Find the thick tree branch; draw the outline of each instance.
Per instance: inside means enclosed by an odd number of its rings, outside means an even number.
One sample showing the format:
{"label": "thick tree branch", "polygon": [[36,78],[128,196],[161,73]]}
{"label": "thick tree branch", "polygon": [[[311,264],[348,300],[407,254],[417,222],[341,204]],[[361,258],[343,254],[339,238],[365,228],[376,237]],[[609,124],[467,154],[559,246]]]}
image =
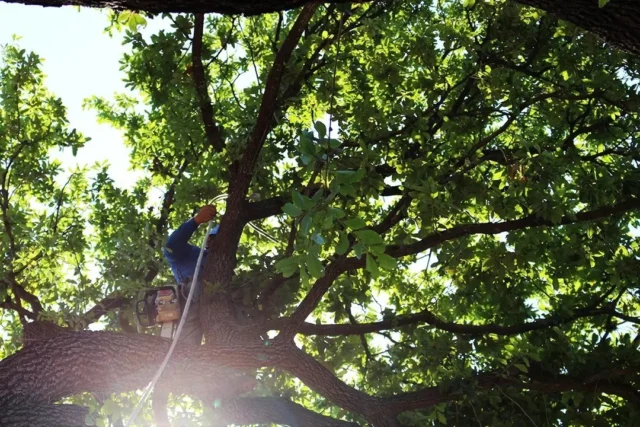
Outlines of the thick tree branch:
{"label": "thick tree branch", "polygon": [[97,303],[90,309],[81,316],[82,320],[78,322],[80,324],[70,325],[72,327],[80,326],[81,328],[85,328],[90,324],[97,321],[104,315],[113,310],[118,309],[124,306],[129,302],[128,298],[113,293],[112,295],[108,296]]}
{"label": "thick tree branch", "polygon": [[[64,397],[82,392],[97,392],[106,393],[127,391],[143,387],[149,380],[164,357],[170,343],[157,337],[145,335],[128,335],[105,332],[63,332],[49,339],[38,341],[0,362],[0,416],[4,418],[11,411],[20,408],[48,405]],[[212,346],[178,347],[163,376],[159,387],[170,387],[172,392],[190,394],[205,400],[217,395],[222,401],[246,390],[244,370],[267,366],[281,368],[296,376],[310,387],[341,407],[361,415],[374,426],[396,426],[395,414],[405,411],[419,409],[457,398],[459,394],[446,394],[436,387],[386,398],[370,396],[344,383],[317,361],[297,348],[292,343],[275,340],[265,347],[265,342],[238,342],[230,346]],[[474,379],[479,389],[488,389],[497,386],[511,386],[548,392],[571,390],[614,393],[629,398],[638,394],[628,386],[607,380],[615,375],[609,371],[604,375],[593,375],[581,380],[565,376],[545,375],[541,378],[533,377],[526,383],[494,374],[481,374]],[[300,410],[301,417],[315,416],[304,410]],[[222,414],[226,410],[223,403]]]}
{"label": "thick tree branch", "polygon": [[329,371],[319,362],[292,344],[285,344],[287,351],[281,367],[293,374],[310,387],[341,407],[361,415],[374,426],[395,426],[397,422],[393,413],[389,412],[384,400],[367,394],[346,384]]}
{"label": "thick tree branch", "polygon": [[[610,43],[621,49],[626,50],[636,55],[640,55],[640,28],[637,24],[637,20],[639,4],[634,0],[613,0],[600,9],[599,3],[586,0],[557,1],[553,0],[515,0],[520,3],[545,10],[561,19],[565,20],[594,33]],[[620,31],[624,28],[629,30]]]}
{"label": "thick tree branch", "polygon": [[275,57],[272,67],[268,75],[264,92],[255,125],[248,139],[248,143],[243,156],[237,163],[233,165],[226,212],[221,221],[220,230],[217,237],[220,249],[208,257],[204,272],[204,279],[210,282],[227,284],[231,282],[232,271],[236,262],[235,255],[244,224],[243,219],[243,209],[246,202],[245,197],[253,177],[255,164],[268,134],[272,127],[277,106],[276,102],[287,63],[303,32],[318,7],[319,3],[313,2],[304,7],[297,18]]}
{"label": "thick tree branch", "polygon": [[[610,310],[602,309],[583,308],[574,311],[573,316],[563,316],[555,315],[532,321],[510,326],[505,326],[493,324],[477,325],[448,322],[443,320],[428,310],[412,315],[403,315],[372,323],[350,324],[322,324],[304,323],[297,332],[304,335],[326,335],[330,336],[345,335],[358,335],[403,327],[409,325],[428,324],[438,329],[457,334],[474,335],[486,334],[511,335],[548,328],[573,321],[582,318],[611,314]],[[286,323],[287,319],[279,319],[267,326],[277,328],[278,324]]]}
{"label": "thick tree branch", "polygon": [[[248,16],[288,10],[298,8],[311,2],[307,0],[268,0],[264,1],[242,0],[209,0],[205,1],[191,0],[183,0],[168,2],[161,2],[150,0],[43,0],[3,0],[9,3],[16,3],[30,5],[57,7],[68,5],[101,8],[110,8],[116,10],[122,10],[143,11],[155,13],[218,13],[226,15],[236,15],[240,14]],[[365,3],[372,0],[328,0],[324,3]]]}
{"label": "thick tree branch", "polygon": [[283,213],[282,208],[288,201],[284,195],[274,197],[256,202],[252,202],[246,203],[244,210],[243,208],[244,216],[243,221],[246,223],[253,221],[262,219],[281,214]]}
{"label": "thick tree branch", "polygon": [[[525,390],[533,390],[544,393],[550,393],[570,391],[577,391],[591,393],[605,393],[617,395],[635,403],[640,403],[640,395],[638,390],[627,385],[614,382],[610,371],[606,371],[606,375],[597,375],[582,379],[572,377],[568,375],[531,375],[531,380],[524,382],[509,374],[486,373],[477,375],[471,379],[475,389],[480,390],[489,390],[498,387],[512,387]],[[441,388],[436,386],[413,392],[400,394],[389,398],[391,410],[396,413],[427,408],[441,403],[458,399],[461,395],[452,393],[442,393]],[[618,376],[623,374],[617,372]]]}
{"label": "thick tree branch", "polygon": [[61,427],[82,426],[86,425],[85,418],[90,409],[81,406],[66,404],[43,404],[41,405],[17,405],[0,409],[0,426],[15,426],[46,427],[57,426]]}
{"label": "thick tree branch", "polygon": [[[589,211],[583,211],[571,216],[565,216],[557,223],[542,218],[536,215],[530,215],[524,218],[496,223],[485,223],[460,225],[444,231],[435,233],[428,236],[420,241],[410,245],[402,246],[389,246],[386,253],[396,258],[419,253],[450,240],[473,234],[493,234],[543,226],[553,227],[601,219],[640,209],[640,199],[630,199],[617,204]],[[349,262],[351,267],[357,261],[352,258]],[[364,265],[364,261],[357,260],[358,264]]]}
{"label": "thick tree branch", "polygon": [[[640,56],[640,31],[635,18],[640,14],[638,3],[634,0],[613,0],[601,9],[597,1],[587,0],[558,1],[554,0],[516,0],[522,4],[539,8],[594,33],[620,49],[626,50]],[[45,6],[75,5],[122,10],[147,11],[157,13],[173,12],[238,14],[251,15],[280,11],[296,8],[308,3],[308,0],[268,0],[259,2],[247,0],[211,0],[207,1],[187,0],[168,2],[160,2],[148,0],[100,0],[96,1],[82,0],[4,0],[10,3],[18,3]],[[330,0],[326,3],[342,3],[347,1],[339,0]],[[353,2],[367,2],[364,0],[357,0]]]}
{"label": "thick tree branch", "polygon": [[306,26],[313,16],[319,4],[320,3],[312,2],[303,8],[277,54],[268,75],[263,96],[255,126],[250,137],[249,144],[242,159],[242,164],[243,172],[249,172],[253,171],[255,163],[269,131],[273,123],[273,116],[277,107],[276,101],[280,88],[283,75],[290,57],[300,38]]}
{"label": "thick tree branch", "polygon": [[[108,393],[132,390],[144,387],[149,382],[166,353],[171,342],[149,335],[130,335],[106,332],[67,332],[61,328],[57,328],[58,333],[48,339],[38,340],[11,356],[0,361],[0,420],[4,408],[20,405],[34,405],[53,402],[69,395],[87,391]],[[234,347],[178,346],[162,378],[163,383],[171,384],[171,391],[178,393],[183,392],[200,396],[225,395],[225,389],[228,384],[229,370],[255,368],[262,366],[272,366],[282,360],[278,349],[271,347],[267,348],[261,343],[245,343]]]}
{"label": "thick tree branch", "polygon": [[208,92],[208,87],[205,70],[202,61],[204,14],[198,12],[195,17],[193,42],[192,53],[192,74],[194,82],[202,120],[204,125],[206,138],[209,144],[215,151],[220,152],[224,149],[224,141],[220,130],[215,122],[213,107]]}
{"label": "thick tree branch", "polygon": [[17,305],[21,305],[20,301],[23,300],[27,302],[31,305],[32,310],[31,310],[36,317],[43,309],[42,305],[38,297],[34,294],[25,289],[22,285],[17,282],[12,272],[9,272],[9,280],[11,289],[14,294]]}
{"label": "thick tree branch", "polygon": [[[396,258],[416,254],[437,246],[447,241],[474,234],[497,234],[505,232],[543,226],[551,227],[601,219],[640,209],[640,199],[630,199],[612,206],[608,206],[590,211],[584,211],[571,216],[565,216],[557,224],[534,215],[519,219],[495,223],[463,224],[441,232],[434,233],[413,244],[402,246],[388,246],[386,254]],[[353,257],[345,259],[340,257],[325,268],[325,275],[316,281],[291,317],[291,322],[281,332],[283,337],[292,338],[305,320],[312,312],[319,303],[334,281],[341,273],[364,267],[366,261],[365,257],[358,259]]]}
{"label": "thick tree branch", "polygon": [[7,296],[4,301],[0,303],[0,307],[10,310],[16,311],[22,323],[26,322],[26,317],[32,320],[36,320],[37,316],[32,312],[22,307],[22,306],[11,301],[11,299]]}
{"label": "thick tree branch", "polygon": [[245,424],[274,424],[301,427],[313,426],[322,427],[340,427],[357,426],[357,424],[339,420],[325,416],[309,410],[285,398],[273,397],[248,397],[243,398],[220,400],[213,412],[214,419],[217,423],[238,425]]}

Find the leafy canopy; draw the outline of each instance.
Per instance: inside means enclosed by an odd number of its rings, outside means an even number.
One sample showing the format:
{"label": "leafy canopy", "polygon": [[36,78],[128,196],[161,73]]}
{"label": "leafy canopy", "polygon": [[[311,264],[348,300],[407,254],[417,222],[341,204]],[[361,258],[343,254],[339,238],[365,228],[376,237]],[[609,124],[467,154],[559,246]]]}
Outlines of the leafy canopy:
{"label": "leafy canopy", "polygon": [[[275,242],[246,226],[237,254],[236,283],[242,305],[268,318],[291,315],[317,280],[329,277],[334,281],[310,319],[318,324],[387,324],[363,333],[310,333],[297,336],[297,343],[341,379],[367,393],[382,396],[434,387],[449,397],[425,409],[400,415],[405,425],[626,425],[638,415],[638,259],[639,123],[638,60],[613,49],[571,25],[533,9],[496,1],[466,1],[330,6],[315,14],[283,72],[273,127],[260,154],[249,192],[256,199],[281,201],[277,215],[255,221]],[[146,18],[135,14],[113,15],[112,30],[126,32],[121,70],[131,92],[85,102],[106,122],[124,131],[132,165],[147,175],[128,190],[115,186],[106,167],[66,172],[50,158],[53,149],[79,150],[87,139],[69,128],[62,103],[45,89],[39,58],[10,43],[2,50],[0,145],[3,225],[0,298],[3,304],[4,357],[20,347],[21,319],[38,317],[80,329],[97,319],[85,316],[88,308],[109,294],[129,298],[137,289],[172,279],[159,250],[168,233],[215,196],[229,191],[231,165],[245,153],[274,59],[298,11],[250,17],[206,16],[201,56],[214,119],[226,143],[224,151],[215,150],[205,132],[192,55],[194,20],[190,15],[162,15],[167,28],[149,36],[139,31]],[[281,370],[266,368],[258,373],[262,384],[253,394],[289,396],[309,409],[337,418],[362,421]],[[135,400],[125,393],[93,408],[114,423]],[[536,387],[504,384],[489,389],[478,386],[478,371],[538,382]],[[175,419],[200,415],[198,403],[175,399]],[[602,392],[588,382],[619,369]],[[101,319],[105,329],[120,330],[113,310]],[[280,275],[287,279],[271,296],[265,290]],[[338,258],[350,266],[336,275],[332,262]],[[526,328],[540,318],[552,319],[538,328]],[[569,380],[586,386],[562,388]],[[196,413],[178,415],[180,407]]]}

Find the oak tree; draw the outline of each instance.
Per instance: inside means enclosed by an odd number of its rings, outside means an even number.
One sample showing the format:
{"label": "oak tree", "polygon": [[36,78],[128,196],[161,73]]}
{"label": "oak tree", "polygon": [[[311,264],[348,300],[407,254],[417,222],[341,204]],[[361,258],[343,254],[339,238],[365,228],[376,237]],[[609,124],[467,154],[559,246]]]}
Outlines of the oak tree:
{"label": "oak tree", "polygon": [[[3,336],[0,366],[0,425],[117,425],[127,418],[170,346],[158,336],[131,332],[132,297],[138,290],[173,280],[159,252],[169,232],[217,195],[226,194],[215,248],[206,259],[202,320],[206,341],[201,347],[178,346],[139,422],[211,424],[358,425],[628,425],[639,413],[638,297],[639,121],[639,58],[604,44],[599,38],[551,15],[510,2],[308,4],[299,9],[246,17],[221,15],[113,13],[110,29],[125,32],[124,78],[132,92],[86,100],[102,120],[123,131],[132,166],[145,174],[131,189],[118,188],[105,165],[67,172],[52,157],[53,150],[80,150],[87,139],[72,129],[60,100],[47,91],[38,56],[10,43],[3,48],[0,78],[0,205],[2,217],[0,292]],[[163,19],[166,28],[148,37],[139,31],[148,19]],[[247,388],[247,373],[258,380]]]}

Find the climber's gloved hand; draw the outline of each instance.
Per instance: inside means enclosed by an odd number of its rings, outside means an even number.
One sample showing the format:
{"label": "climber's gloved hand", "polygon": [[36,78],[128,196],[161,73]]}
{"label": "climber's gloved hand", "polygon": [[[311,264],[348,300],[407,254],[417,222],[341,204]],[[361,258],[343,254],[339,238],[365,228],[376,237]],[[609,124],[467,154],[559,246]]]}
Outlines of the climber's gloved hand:
{"label": "climber's gloved hand", "polygon": [[207,222],[211,220],[215,217],[217,212],[215,206],[211,205],[206,205],[200,209],[200,211],[196,214],[194,218],[195,222],[199,225]]}

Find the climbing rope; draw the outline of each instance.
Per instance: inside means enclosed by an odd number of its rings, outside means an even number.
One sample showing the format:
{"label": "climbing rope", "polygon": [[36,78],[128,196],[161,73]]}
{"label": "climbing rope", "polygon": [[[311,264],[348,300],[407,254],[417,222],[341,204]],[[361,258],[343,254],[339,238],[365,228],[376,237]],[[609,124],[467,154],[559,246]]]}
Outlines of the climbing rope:
{"label": "climbing rope", "polygon": [[[252,222],[250,222],[247,224],[257,232],[257,233],[273,243],[277,243],[278,242],[275,238],[270,235],[263,229],[257,225]],[[222,194],[211,200],[210,205],[216,201],[227,199],[228,195],[228,194]]]}
{"label": "climbing rope", "polygon": [[[208,224],[205,236],[202,242],[194,274],[181,318],[170,347],[162,363],[150,383],[146,387],[142,396],[135,408],[131,416],[124,427],[128,427],[134,422],[142,407],[148,398],[165,369],[176,347],[190,308],[193,297],[193,291],[196,285],[200,271],[208,237],[214,223],[211,220]],[[258,226],[250,222],[249,225],[259,234],[271,241],[277,244],[277,240],[271,236]],[[229,196],[226,194],[222,194],[212,199],[209,204],[212,204],[218,201],[226,199]]]}
{"label": "climbing rope", "polygon": [[213,226],[213,222],[211,220],[208,224],[206,233],[201,246],[195,270],[182,316],[170,347],[161,365],[151,381],[146,388],[140,400],[136,406],[131,416],[124,427],[129,427],[133,422],[165,369],[174,351],[186,320],[193,297],[193,292],[198,279],[204,253],[208,236]]}

